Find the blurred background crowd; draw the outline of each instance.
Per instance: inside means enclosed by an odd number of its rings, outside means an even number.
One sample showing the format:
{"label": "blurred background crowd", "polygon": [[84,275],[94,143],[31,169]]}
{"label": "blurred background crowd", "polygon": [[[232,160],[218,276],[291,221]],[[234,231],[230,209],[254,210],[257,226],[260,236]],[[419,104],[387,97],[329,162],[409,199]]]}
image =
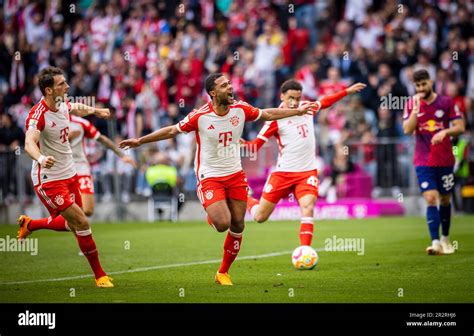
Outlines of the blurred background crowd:
{"label": "blurred background crowd", "polygon": [[[311,101],[340,90],[357,81],[369,84],[366,89],[331,108],[321,111],[315,120],[318,151],[326,176],[335,184],[340,174],[359,169],[370,177],[374,190],[396,192],[397,188],[409,188],[415,186],[410,179],[412,147],[411,137],[404,136],[401,128],[403,103],[399,100],[415,93],[411,80],[414,71],[423,67],[429,71],[438,94],[451,96],[464,115],[470,130],[473,122],[474,76],[474,4],[470,1],[392,1],[353,0],[348,1],[300,0],[291,1],[221,0],[155,1],[151,0],[81,1],[2,1],[0,31],[0,140],[2,188],[0,202],[16,198],[15,150],[23,144],[24,121],[29,110],[41,97],[35,74],[48,65],[58,66],[67,73],[71,97],[94,97],[96,105],[109,106],[113,112],[113,122],[92,120],[100,131],[117,141],[123,138],[138,137],[164,126],[174,124],[192,110],[208,100],[203,88],[203,80],[208,73],[220,71],[228,74],[237,97],[261,108],[279,106],[279,84],[292,76],[302,82],[304,96]],[[98,144],[90,143],[87,150],[93,165],[97,191],[105,199],[111,196],[114,185],[111,181],[113,173],[121,176],[123,202],[133,195],[150,193],[144,174],[147,166],[159,163],[177,167],[181,186],[190,192],[196,188],[193,173],[193,135],[182,135],[175,140],[157,144],[133,153],[142,165],[138,170],[116,162],[113,153],[106,154]],[[261,127],[261,123],[247,123],[245,138],[254,138]],[[457,158],[460,165],[469,163],[469,149]],[[469,142],[469,131],[460,141]],[[382,98],[390,104],[381,104]]]}

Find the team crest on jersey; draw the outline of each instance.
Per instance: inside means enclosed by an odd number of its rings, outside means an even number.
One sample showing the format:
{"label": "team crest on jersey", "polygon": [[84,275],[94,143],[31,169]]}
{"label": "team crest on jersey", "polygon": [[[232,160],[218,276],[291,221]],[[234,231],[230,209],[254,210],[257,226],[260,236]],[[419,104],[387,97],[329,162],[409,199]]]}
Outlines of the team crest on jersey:
{"label": "team crest on jersey", "polygon": [[435,112],[435,116],[438,118],[442,118],[444,115],[444,111],[442,110],[438,110]]}
{"label": "team crest on jersey", "polygon": [[264,190],[267,194],[268,193],[272,191],[273,187],[271,184],[266,184]]}
{"label": "team crest on jersey", "polygon": [[209,200],[213,198],[213,192],[212,190],[208,190],[207,192],[206,190],[205,196],[207,200]]}
{"label": "team crest on jersey", "polygon": [[62,195],[58,195],[54,198],[54,202],[58,205],[60,206],[64,204],[64,199]]}
{"label": "team crest on jersey", "polygon": [[240,120],[238,116],[234,116],[230,119],[230,124],[231,122],[232,126],[237,127],[235,126],[239,125]]}

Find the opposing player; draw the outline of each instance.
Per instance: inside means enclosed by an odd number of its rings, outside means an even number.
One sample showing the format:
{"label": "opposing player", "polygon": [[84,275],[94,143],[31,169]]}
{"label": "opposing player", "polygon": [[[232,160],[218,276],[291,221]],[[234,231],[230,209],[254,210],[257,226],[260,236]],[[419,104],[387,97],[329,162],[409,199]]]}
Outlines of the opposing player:
{"label": "opposing player", "polygon": [[120,142],[120,148],[135,147],[147,143],[175,137],[178,133],[195,131],[197,146],[195,158],[195,170],[198,182],[197,191],[198,196],[208,215],[208,221],[219,233],[229,230],[224,243],[224,253],[221,265],[215,276],[215,281],[222,285],[233,285],[228,271],[240,250],[244,225],[248,184],[241,165],[239,141],[246,121],[267,120],[274,120],[307,113],[312,106],[308,104],[296,109],[258,109],[244,102],[234,100],[233,89],[229,79],[221,73],[215,73],[208,76],[205,82],[206,90],[212,101],[193,111],[176,125],[166,127],[138,139],[130,139]]}
{"label": "opposing player", "polygon": [[[419,70],[413,74],[416,94],[405,109],[403,127],[405,134],[415,134],[416,143],[415,147],[414,162],[420,190],[427,204],[427,221],[432,241],[432,245],[426,248],[426,252],[431,255],[450,254],[454,253],[454,249],[448,238],[451,219],[451,195],[454,185],[453,168],[455,161],[452,151],[451,136],[457,136],[464,132],[465,126],[461,114],[457,107],[449,97],[437,95],[432,88],[433,83],[426,70]],[[440,224],[442,228],[442,236],[440,242],[439,231]]]}
{"label": "opposing player", "polygon": [[[346,89],[325,97],[315,102],[316,108],[313,113],[299,116],[295,116],[275,121],[266,122],[255,140],[242,142],[244,146],[248,146],[249,150],[253,148],[259,149],[267,142],[270,137],[275,136],[279,145],[279,155],[275,171],[271,173],[267,180],[260,201],[250,196],[247,202],[248,209],[256,222],[260,223],[266,221],[273,211],[277,203],[292,192],[298,201],[301,212],[301,218],[299,236],[301,245],[311,245],[313,234],[313,225],[314,207],[318,194],[318,173],[316,169],[314,123],[313,116],[321,109],[326,108],[348,95],[360,92],[366,85],[361,83],[357,83]],[[280,108],[294,108],[310,102],[301,101],[302,95],[302,85],[293,78],[282,83],[280,97],[282,101]]]}
{"label": "opposing player", "polygon": [[88,220],[81,208],[82,204],[78,180],[74,164],[72,152],[68,137],[70,129],[69,113],[84,116],[94,114],[99,117],[107,118],[110,114],[109,109],[99,109],[90,107],[83,104],[70,104],[64,99],[69,88],[61,69],[54,67],[49,67],[42,70],[39,74],[39,86],[44,97],[31,110],[26,120],[26,130],[25,151],[33,159],[32,170],[32,179],[36,194],[48,210],[51,216],[46,220],[32,221],[30,217],[23,215],[18,219],[19,229],[17,239],[22,240],[29,236],[33,231],[44,229],[59,231],[72,231],[75,235],[79,246],[82,252],[86,257],[95,275],[97,287],[113,287],[112,279],[108,277],[102,268],[99,260],[98,251],[92,235]]}

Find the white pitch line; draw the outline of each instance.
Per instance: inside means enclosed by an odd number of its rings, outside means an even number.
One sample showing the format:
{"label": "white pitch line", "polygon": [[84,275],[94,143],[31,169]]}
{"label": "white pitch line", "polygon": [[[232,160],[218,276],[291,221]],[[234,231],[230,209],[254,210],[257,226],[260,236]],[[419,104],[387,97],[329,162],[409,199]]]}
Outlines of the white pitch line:
{"label": "white pitch line", "polygon": [[[222,261],[222,259],[214,259],[212,260],[184,263],[152,266],[148,267],[143,267],[129,270],[110,272],[106,274],[110,275],[126,274],[129,273],[144,272],[154,270],[172,268],[190,266],[209,264],[218,263]],[[13,285],[34,283],[47,282],[52,282],[74,280],[79,279],[88,278],[92,277],[91,273],[86,275],[80,275],[67,277],[47,279],[28,280],[24,281],[6,282],[0,283],[0,285]],[[239,260],[260,259],[264,258],[268,258],[292,253],[292,251],[280,251],[282,252],[277,252],[259,255],[239,257],[236,258]],[[316,251],[320,251],[324,249],[321,248],[317,248]]]}

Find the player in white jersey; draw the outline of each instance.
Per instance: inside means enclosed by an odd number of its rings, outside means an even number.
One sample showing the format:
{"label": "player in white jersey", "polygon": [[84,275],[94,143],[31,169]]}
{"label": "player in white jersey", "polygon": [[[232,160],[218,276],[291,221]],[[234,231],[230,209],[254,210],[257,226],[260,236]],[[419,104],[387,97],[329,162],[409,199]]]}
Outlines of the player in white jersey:
{"label": "player in white jersey", "polygon": [[197,146],[195,158],[195,169],[198,183],[197,194],[207,213],[209,222],[219,233],[229,230],[224,245],[224,254],[220,269],[216,272],[215,281],[220,285],[233,285],[228,270],[239,252],[244,228],[244,218],[246,209],[247,191],[247,181],[241,165],[240,150],[240,138],[246,121],[267,120],[275,120],[287,117],[306,114],[313,106],[309,104],[304,105],[297,109],[277,108],[261,110],[241,101],[235,102],[232,85],[227,77],[220,73],[208,75],[205,84],[206,90],[212,100],[200,108],[193,111],[176,125],[166,127],[138,139],[130,139],[120,142],[120,148],[136,147],[146,143],[168,139],[174,137],[179,133],[195,131]]}
{"label": "player in white jersey", "polygon": [[[311,245],[313,233],[313,224],[314,206],[318,193],[318,176],[315,153],[316,147],[313,117],[319,110],[330,106],[347,95],[359,92],[367,85],[358,83],[344,90],[325,97],[315,102],[316,108],[315,113],[266,122],[254,141],[242,141],[243,145],[252,148],[260,149],[268,140],[271,136],[275,136],[279,146],[279,155],[275,170],[269,175],[260,200],[249,196],[247,206],[255,221],[260,223],[266,221],[274,210],[276,204],[283,198],[293,192],[301,208],[300,245]],[[281,103],[280,108],[294,108],[308,102],[301,101],[302,87],[298,81],[291,79],[284,82],[281,87]]]}
{"label": "player in white jersey", "polygon": [[86,119],[76,116],[71,116],[69,139],[71,145],[74,161],[79,183],[80,190],[82,197],[83,210],[86,216],[92,216],[94,209],[94,187],[91,174],[91,168],[86,156],[85,149],[85,139],[92,139],[97,141],[107,148],[111,150],[124,162],[131,165],[136,168],[137,164],[133,158],[124,154],[114,143],[112,140],[98,131],[91,122]]}
{"label": "player in white jersey", "polygon": [[95,275],[97,287],[114,287],[111,281],[102,268],[99,260],[97,248],[93,238],[88,220],[81,208],[82,202],[71,148],[68,137],[70,129],[70,113],[81,116],[94,115],[105,118],[110,116],[109,110],[90,107],[79,103],[70,104],[65,98],[69,87],[60,68],[52,67],[47,67],[40,72],[38,78],[39,87],[44,96],[39,103],[32,108],[26,120],[26,128],[25,151],[33,159],[32,172],[32,178],[35,190],[39,198],[48,210],[51,216],[48,218],[36,220],[24,215],[20,216],[18,223],[20,227],[17,238],[23,240],[36,230],[45,229],[60,231],[73,231],[82,252],[86,257]]}

